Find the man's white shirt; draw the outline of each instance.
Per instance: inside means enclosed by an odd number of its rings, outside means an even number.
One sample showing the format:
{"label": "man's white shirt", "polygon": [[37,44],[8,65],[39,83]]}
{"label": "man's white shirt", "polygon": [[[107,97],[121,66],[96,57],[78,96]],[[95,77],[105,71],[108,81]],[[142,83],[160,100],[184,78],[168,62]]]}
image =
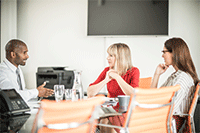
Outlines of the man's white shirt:
{"label": "man's white shirt", "polygon": [[17,80],[17,75],[16,73],[17,67],[15,66],[10,62],[6,59],[0,64],[0,88],[3,89],[15,89],[22,97],[25,101],[27,101],[33,98],[36,98],[38,95],[38,90],[36,89],[25,89],[25,83],[23,74],[21,69],[19,68],[21,67],[18,67],[20,71],[20,75],[22,87],[22,90],[19,89],[19,86]]}

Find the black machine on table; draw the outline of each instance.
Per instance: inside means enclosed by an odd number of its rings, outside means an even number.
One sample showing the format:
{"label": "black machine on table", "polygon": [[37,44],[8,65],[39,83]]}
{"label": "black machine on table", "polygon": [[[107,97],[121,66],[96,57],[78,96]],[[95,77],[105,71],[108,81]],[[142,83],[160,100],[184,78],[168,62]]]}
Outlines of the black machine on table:
{"label": "black machine on table", "polygon": [[[70,89],[72,89],[74,80],[74,71],[72,70],[66,70],[65,67],[38,67],[38,69],[36,75],[37,87],[41,85],[45,82],[47,82],[47,84],[45,86],[46,88],[53,89],[54,85],[58,84],[63,85],[65,85],[65,88]],[[54,95],[47,98],[44,99],[46,99],[55,100],[54,96]]]}

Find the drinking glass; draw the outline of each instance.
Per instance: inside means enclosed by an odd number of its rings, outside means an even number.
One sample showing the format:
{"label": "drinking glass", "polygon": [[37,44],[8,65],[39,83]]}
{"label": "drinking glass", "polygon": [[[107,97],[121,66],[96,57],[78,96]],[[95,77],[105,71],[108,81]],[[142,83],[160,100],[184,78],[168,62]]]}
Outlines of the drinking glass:
{"label": "drinking glass", "polygon": [[54,85],[54,88],[55,100],[58,102],[62,100],[63,100],[64,89],[64,85]]}
{"label": "drinking glass", "polygon": [[65,92],[65,100],[72,100],[72,89],[66,89]]}

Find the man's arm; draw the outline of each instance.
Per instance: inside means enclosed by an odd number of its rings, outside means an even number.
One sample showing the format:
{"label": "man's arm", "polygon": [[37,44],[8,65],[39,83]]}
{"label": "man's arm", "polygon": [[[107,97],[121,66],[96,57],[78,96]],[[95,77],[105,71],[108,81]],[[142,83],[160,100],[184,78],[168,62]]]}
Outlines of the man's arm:
{"label": "man's arm", "polygon": [[44,87],[45,85],[44,84],[40,86],[36,89],[25,89],[21,90],[17,89],[18,85],[16,84],[8,78],[8,77],[4,72],[0,72],[1,76],[0,77],[0,88],[3,89],[15,89],[25,101],[28,101],[33,98],[37,98],[37,96],[42,97],[47,97],[53,94],[53,90],[45,88]]}
{"label": "man's arm", "polygon": [[38,91],[35,89],[27,90],[29,89],[21,90],[16,89],[16,86],[13,84],[12,83],[8,78],[4,78],[4,77],[2,74],[0,77],[0,88],[3,89],[15,89],[25,101],[27,101],[33,98],[36,98],[38,95]]}

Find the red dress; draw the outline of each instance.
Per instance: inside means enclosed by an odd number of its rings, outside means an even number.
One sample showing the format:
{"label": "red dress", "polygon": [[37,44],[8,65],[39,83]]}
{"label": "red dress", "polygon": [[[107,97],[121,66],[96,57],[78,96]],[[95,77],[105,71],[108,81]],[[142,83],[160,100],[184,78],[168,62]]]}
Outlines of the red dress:
{"label": "red dress", "polygon": [[[135,67],[133,67],[127,71],[125,75],[121,76],[124,80],[124,81],[130,85],[135,88],[135,87],[139,87],[139,69]],[[126,95],[123,92],[115,79],[112,79],[111,81],[107,83],[107,89],[110,95],[110,97],[117,97],[119,95]],[[119,116],[109,117],[109,119],[112,124],[113,125],[122,126],[124,122],[124,118],[126,114],[125,112],[123,115],[124,116]],[[90,86],[93,85],[97,84],[103,80],[104,80],[106,76],[106,72],[109,71],[109,67],[106,67],[94,83],[90,84]],[[115,106],[117,107],[112,107],[115,109],[117,109],[119,105]],[[118,132],[119,132],[119,129],[114,129]]]}

